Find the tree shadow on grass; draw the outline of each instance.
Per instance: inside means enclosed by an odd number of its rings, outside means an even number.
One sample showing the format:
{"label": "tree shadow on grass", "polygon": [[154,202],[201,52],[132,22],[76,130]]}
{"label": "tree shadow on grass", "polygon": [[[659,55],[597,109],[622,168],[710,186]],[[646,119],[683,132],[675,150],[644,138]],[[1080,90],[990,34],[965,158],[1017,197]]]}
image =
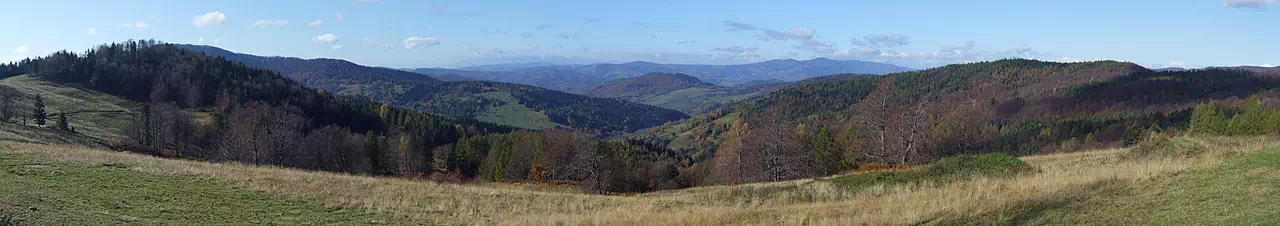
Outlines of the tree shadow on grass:
{"label": "tree shadow on grass", "polygon": [[1053,214],[1063,212],[1072,213],[1087,212],[1092,210],[1089,200],[1099,197],[1110,197],[1122,195],[1128,193],[1132,190],[1129,184],[1117,179],[1112,179],[1076,186],[1054,194],[1047,195],[1037,198],[1024,200],[1009,206],[993,211],[973,216],[963,216],[945,215],[920,223],[919,225],[1035,225],[1047,224],[1047,218],[1052,218]]}

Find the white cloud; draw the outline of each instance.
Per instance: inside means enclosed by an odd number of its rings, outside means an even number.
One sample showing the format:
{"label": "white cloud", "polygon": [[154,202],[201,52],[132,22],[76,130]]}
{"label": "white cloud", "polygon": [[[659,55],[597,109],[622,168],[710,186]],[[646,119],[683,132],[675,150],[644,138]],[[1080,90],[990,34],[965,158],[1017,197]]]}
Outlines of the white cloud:
{"label": "white cloud", "polygon": [[14,53],[9,58],[10,61],[16,61],[21,60],[26,58],[26,53],[30,50],[29,46],[23,45],[16,47],[12,52]]}
{"label": "white cloud", "polygon": [[435,46],[441,44],[441,41],[434,37],[409,37],[402,41],[404,48],[409,49],[423,47],[430,47]]}
{"label": "white cloud", "polygon": [[307,26],[316,27],[324,24],[323,20],[314,20],[307,24],[309,25]]}
{"label": "white cloud", "polygon": [[314,43],[321,43],[332,44],[338,41],[338,36],[332,33],[327,33],[314,37],[312,39]]}
{"label": "white cloud", "polygon": [[96,29],[94,28],[88,28],[84,34],[91,36],[96,36],[98,33]]}
{"label": "white cloud", "polygon": [[221,24],[226,21],[226,14],[218,11],[208,12],[204,14],[193,17],[192,23],[194,26],[202,28],[216,25]]}
{"label": "white cloud", "polygon": [[341,45],[334,45],[330,47],[332,48],[330,49],[337,50],[343,48],[343,46]]}
{"label": "white cloud", "polygon": [[1188,66],[1185,62],[1181,61],[1171,61],[1167,63],[1166,62],[1165,67],[1170,67],[1187,68]]}
{"label": "white cloud", "polygon": [[253,26],[264,28],[275,26],[287,26],[290,22],[286,20],[273,20],[261,19],[252,23]]}
{"label": "white cloud", "polygon": [[140,20],[135,20],[137,21],[129,22],[120,25],[120,27],[130,28],[139,29],[145,29],[149,27],[149,25],[146,21]]}
{"label": "white cloud", "polygon": [[341,21],[345,20],[345,17],[343,13],[341,12],[339,12],[335,14],[335,16],[336,20]]}
{"label": "white cloud", "polygon": [[1274,3],[1274,0],[1224,0],[1224,4],[1229,7],[1236,8],[1265,9],[1270,4]]}

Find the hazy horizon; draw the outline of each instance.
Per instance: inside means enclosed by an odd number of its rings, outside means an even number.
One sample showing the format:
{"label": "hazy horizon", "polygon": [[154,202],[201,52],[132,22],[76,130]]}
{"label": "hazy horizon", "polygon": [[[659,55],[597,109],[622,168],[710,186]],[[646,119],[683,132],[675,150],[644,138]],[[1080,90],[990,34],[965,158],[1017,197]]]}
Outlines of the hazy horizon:
{"label": "hazy horizon", "polygon": [[[1276,67],[1280,46],[1267,38],[1280,33],[1266,22],[1280,19],[1273,0],[1173,1],[1108,2],[1104,1],[1043,2],[1003,1],[961,2],[907,1],[881,2],[826,2],[794,4],[759,1],[708,1],[688,3],[655,1],[599,2],[441,1],[343,0],[339,1],[205,2],[142,1],[126,3],[65,1],[5,2],[5,8],[18,9],[0,16],[7,21],[29,21],[12,24],[13,35],[0,37],[0,43],[9,61],[44,55],[59,50],[81,51],[99,44],[134,39],[153,39],[173,43],[209,45],[252,55],[342,59],[365,65],[395,68],[454,68],[478,65],[540,62],[562,64],[621,63],[636,61],[683,64],[742,64],[778,59],[808,60],[819,57],[887,63],[912,68],[928,68],[947,64],[1013,58],[1059,61],[1119,60],[1156,68],[1254,65]],[[57,20],[36,19],[57,11]]]}

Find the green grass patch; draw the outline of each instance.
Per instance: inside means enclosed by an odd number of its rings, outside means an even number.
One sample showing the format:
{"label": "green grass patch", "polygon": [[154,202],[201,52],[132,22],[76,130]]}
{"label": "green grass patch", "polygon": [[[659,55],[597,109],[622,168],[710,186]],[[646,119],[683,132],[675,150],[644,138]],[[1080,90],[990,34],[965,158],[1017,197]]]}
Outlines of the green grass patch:
{"label": "green grass patch", "polygon": [[913,170],[876,172],[870,172],[832,178],[828,181],[844,188],[855,189],[878,185],[910,184],[927,183],[946,183],[978,177],[1010,177],[1025,173],[1037,172],[1039,170],[1016,157],[1002,153],[991,153],[979,155],[964,155],[945,158]]}
{"label": "green grass patch", "polygon": [[502,92],[488,92],[480,94],[480,96],[497,100],[502,104],[498,106],[489,106],[486,111],[477,116],[476,119],[487,122],[528,129],[544,129],[553,128],[557,126],[556,122],[551,121],[547,115],[522,105],[512,97],[510,93]]}
{"label": "green grass patch", "polygon": [[201,176],[156,175],[132,170],[126,165],[54,161],[40,154],[11,152],[0,146],[0,213],[11,223],[19,225],[116,225],[120,224],[141,225],[230,225],[359,225],[383,222],[393,222],[394,217],[353,209],[324,206],[315,201],[285,198],[249,190],[229,182]]}
{"label": "green grass patch", "polygon": [[1040,200],[1031,200],[1014,206],[978,216],[943,217],[948,219],[932,222],[941,225],[1275,225],[1280,219],[1280,208],[1276,208],[1280,200],[1280,148],[1272,148],[1240,155],[1217,167],[1190,170],[1143,181],[1110,181],[1096,185],[1069,189],[1058,196]]}
{"label": "green grass patch", "polygon": [[673,91],[662,95],[641,98],[638,102],[659,107],[676,110],[692,115],[701,114],[714,109],[714,107],[723,104],[727,104],[747,99],[760,94],[759,92],[745,92],[728,88],[719,88],[696,87]]}
{"label": "green grass patch", "polygon": [[[69,123],[77,132],[100,139],[122,136],[125,128],[129,125],[135,115],[135,111],[141,108],[141,104],[104,93],[78,87],[54,83],[25,75],[0,79],[0,91],[17,92],[25,96],[32,96],[39,95],[45,100],[47,112],[51,114],[69,113]],[[21,100],[25,107],[29,107],[30,100]],[[55,122],[56,117],[51,117],[50,126]]]}

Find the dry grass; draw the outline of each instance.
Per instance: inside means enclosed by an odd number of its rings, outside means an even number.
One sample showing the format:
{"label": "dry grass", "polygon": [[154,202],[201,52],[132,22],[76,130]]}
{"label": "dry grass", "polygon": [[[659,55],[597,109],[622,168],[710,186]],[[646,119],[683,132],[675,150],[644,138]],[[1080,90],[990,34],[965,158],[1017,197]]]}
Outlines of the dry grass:
{"label": "dry grass", "polygon": [[[318,200],[335,207],[355,207],[404,216],[411,221],[402,223],[511,225],[809,225],[878,225],[929,224],[940,218],[975,216],[1037,200],[1055,200],[1078,193],[1081,188],[1109,183],[1131,183],[1190,169],[1219,165],[1225,156],[1215,154],[1176,158],[1124,158],[1126,150],[1118,149],[1029,157],[1023,159],[1041,169],[1041,173],[1024,175],[1011,178],[982,178],[945,184],[880,185],[856,190],[843,189],[824,181],[804,180],[734,186],[705,187],[627,196],[607,196],[527,188],[535,185],[504,185],[500,184],[460,185],[387,178],[376,178],[233,164],[217,164],[163,159],[74,147],[11,143],[12,149],[21,152],[39,152],[53,159],[124,164],[135,170],[157,174],[197,175],[233,181],[250,189],[299,198]],[[1196,138],[1197,142],[1213,145],[1214,152],[1245,152],[1273,145],[1276,141],[1270,138]]]}

